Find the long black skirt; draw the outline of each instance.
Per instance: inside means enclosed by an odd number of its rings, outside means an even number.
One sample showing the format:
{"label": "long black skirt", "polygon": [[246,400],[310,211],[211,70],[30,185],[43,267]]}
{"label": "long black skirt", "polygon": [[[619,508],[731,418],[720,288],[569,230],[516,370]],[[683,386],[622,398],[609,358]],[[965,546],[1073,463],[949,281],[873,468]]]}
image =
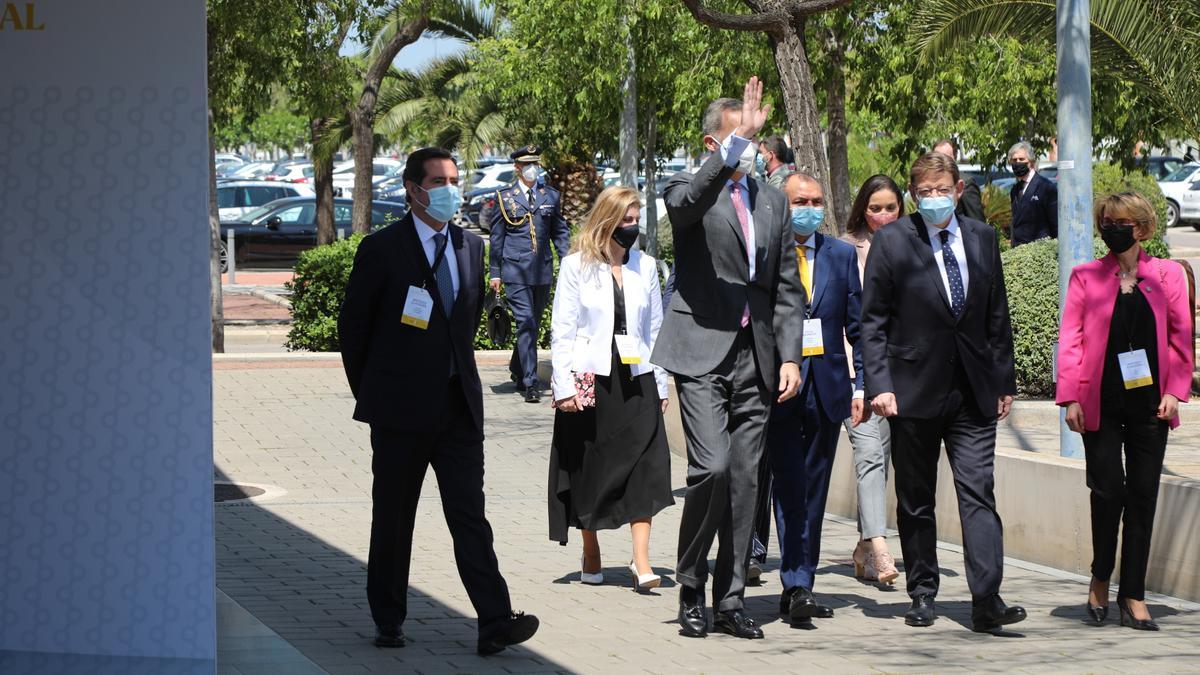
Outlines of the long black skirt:
{"label": "long black skirt", "polygon": [[548,492],[549,538],[565,546],[570,527],[592,530],[616,529],[633,521],[650,518],[674,502],[671,491],[669,447],[653,372],[631,377],[631,371],[614,356],[610,376],[596,376],[596,407],[573,413],[556,411],[549,469]]}

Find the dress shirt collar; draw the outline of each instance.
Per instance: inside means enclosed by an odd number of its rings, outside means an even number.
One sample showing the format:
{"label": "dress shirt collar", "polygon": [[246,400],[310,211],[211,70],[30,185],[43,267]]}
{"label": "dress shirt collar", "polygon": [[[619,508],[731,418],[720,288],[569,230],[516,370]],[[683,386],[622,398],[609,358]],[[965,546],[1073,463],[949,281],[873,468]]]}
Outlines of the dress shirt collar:
{"label": "dress shirt collar", "polygon": [[[439,232],[427,224],[419,217],[414,212],[413,220],[416,232],[423,246]],[[443,226],[441,233],[445,234],[449,237],[448,224]]]}
{"label": "dress shirt collar", "polygon": [[796,247],[803,247],[809,250],[815,251],[817,247],[817,242],[816,242],[818,233],[814,232],[814,233],[810,235],[806,241],[802,243],[796,243]]}
{"label": "dress shirt collar", "polygon": [[956,215],[952,215],[950,221],[944,228],[939,228],[927,223],[925,224],[931,243],[940,247],[940,238],[939,233],[944,230],[950,233],[948,241],[952,243],[955,239],[961,236],[960,233]]}

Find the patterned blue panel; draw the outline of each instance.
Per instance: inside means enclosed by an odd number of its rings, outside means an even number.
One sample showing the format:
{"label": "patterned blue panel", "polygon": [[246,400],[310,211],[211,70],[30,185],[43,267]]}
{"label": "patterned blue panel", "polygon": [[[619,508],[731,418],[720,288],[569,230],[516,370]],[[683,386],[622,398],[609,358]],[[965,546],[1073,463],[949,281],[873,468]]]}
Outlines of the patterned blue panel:
{"label": "patterned blue panel", "polygon": [[38,33],[0,33],[0,64],[20,64],[0,80],[0,351],[0,650],[211,660],[215,654],[212,501],[212,423],[209,307],[203,2],[118,1],[101,3],[36,2],[46,29]]}

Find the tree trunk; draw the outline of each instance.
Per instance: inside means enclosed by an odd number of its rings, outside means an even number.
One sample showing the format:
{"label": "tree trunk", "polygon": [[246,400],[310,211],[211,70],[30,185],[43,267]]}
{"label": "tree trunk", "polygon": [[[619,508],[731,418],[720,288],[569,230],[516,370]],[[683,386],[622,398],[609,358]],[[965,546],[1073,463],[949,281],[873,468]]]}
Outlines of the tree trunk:
{"label": "tree trunk", "polygon": [[333,165],[332,154],[326,156],[316,151],[321,133],[332,121],[328,119],[312,119],[310,123],[310,131],[313,148],[313,165],[314,171],[313,182],[316,195],[316,216],[317,246],[328,244],[336,240],[334,228],[333,210],[334,198],[332,177]]}
{"label": "tree trunk", "polygon": [[651,257],[658,258],[658,223],[656,181],[656,125],[656,113],[654,101],[651,99],[648,105],[648,110],[646,116],[646,133],[645,168],[646,187],[645,191],[646,199],[646,227],[647,251]]}
{"label": "tree trunk", "polygon": [[220,260],[220,252],[222,245],[216,187],[215,160],[216,151],[212,123],[213,117],[210,109],[208,114],[209,126],[209,197],[208,204],[210,231],[210,284],[212,349],[214,353],[224,353],[222,274]]}
{"label": "tree trunk", "polygon": [[626,54],[624,79],[622,83],[623,109],[621,117],[619,137],[620,171],[621,184],[638,190],[637,177],[638,172],[637,157],[637,125],[636,56],[633,41],[633,35],[629,25],[628,12],[633,9],[627,6],[625,15],[622,19],[625,31],[624,45]]}
{"label": "tree trunk", "polygon": [[828,76],[826,84],[826,102],[829,176],[831,209],[826,209],[833,217],[827,221],[832,236],[840,236],[844,231],[851,208],[851,190],[849,173],[846,108],[846,87],[844,65],[845,43],[838,31],[839,24],[835,21],[833,26],[825,29],[825,52],[828,58]]}
{"label": "tree trunk", "polygon": [[358,102],[348,110],[353,136],[354,178],[352,214],[352,228],[355,233],[368,233],[371,226],[372,188],[374,145],[374,128],[375,109],[382,80],[400,50],[418,39],[429,24],[429,0],[425,0],[415,10],[414,17],[399,28],[377,54],[364,76],[363,87]]}
{"label": "tree trunk", "polygon": [[771,39],[777,70],[779,74],[785,110],[788,120],[792,147],[797,170],[812,175],[822,184],[826,194],[830,194],[829,183],[829,171],[814,93],[812,76],[804,45],[804,19],[797,19],[790,23]]}
{"label": "tree trunk", "polygon": [[363,99],[369,99],[367,106],[362,103],[350,109],[349,116],[352,128],[352,148],[354,164],[354,183],[352,193],[352,229],[354,233],[369,233],[371,224],[373,163],[374,149],[374,138],[373,128],[375,96],[373,92],[363,94]]}

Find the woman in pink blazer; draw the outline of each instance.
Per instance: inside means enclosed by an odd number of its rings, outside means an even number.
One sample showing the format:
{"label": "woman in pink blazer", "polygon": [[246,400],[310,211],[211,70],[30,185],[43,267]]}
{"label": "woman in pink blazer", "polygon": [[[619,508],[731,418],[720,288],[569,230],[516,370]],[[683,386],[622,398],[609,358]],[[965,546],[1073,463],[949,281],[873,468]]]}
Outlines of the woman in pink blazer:
{"label": "woman in pink blazer", "polygon": [[1083,435],[1091,508],[1093,561],[1087,613],[1098,626],[1107,616],[1109,580],[1114,568],[1119,525],[1124,521],[1118,603],[1121,624],[1141,630],[1158,630],[1144,603],[1144,587],[1157,494],[1169,428],[1179,426],[1178,405],[1189,398],[1193,368],[1192,316],[1185,274],[1178,264],[1148,256],[1140,246],[1158,227],[1154,208],[1140,195],[1127,191],[1099,201],[1096,208],[1096,224],[1110,252],[1100,259],[1072,269],[1059,336],[1057,403],[1066,407],[1067,426]]}

